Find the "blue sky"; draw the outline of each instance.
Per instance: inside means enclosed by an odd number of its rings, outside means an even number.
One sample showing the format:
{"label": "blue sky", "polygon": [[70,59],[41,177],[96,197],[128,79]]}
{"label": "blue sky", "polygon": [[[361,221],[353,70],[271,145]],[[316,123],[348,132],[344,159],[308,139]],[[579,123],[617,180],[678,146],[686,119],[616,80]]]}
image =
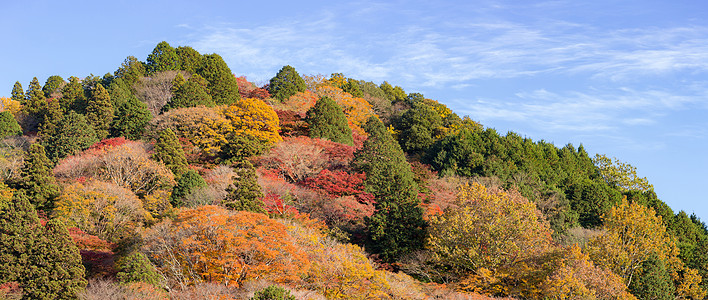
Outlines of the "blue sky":
{"label": "blue sky", "polygon": [[385,80],[446,104],[460,115],[466,115],[503,133],[511,130],[535,140],[547,140],[559,146],[582,143],[591,154],[602,153],[637,166],[639,175],[648,177],[659,196],[675,210],[686,210],[708,220],[708,204],[701,188],[707,185],[708,159],[704,152],[708,147],[708,4],[696,1],[356,1],[165,1],[1,1],[0,36],[0,96],[9,96],[15,80],[26,86],[35,75],[42,83],[51,75],[86,77],[115,71],[129,54],[144,60],[158,42],[165,40],[174,46],[190,45],[202,53],[220,53],[236,75],[246,75],[250,80],[263,84],[285,64],[293,65],[301,74],[329,74],[339,71],[347,76],[379,83]]}

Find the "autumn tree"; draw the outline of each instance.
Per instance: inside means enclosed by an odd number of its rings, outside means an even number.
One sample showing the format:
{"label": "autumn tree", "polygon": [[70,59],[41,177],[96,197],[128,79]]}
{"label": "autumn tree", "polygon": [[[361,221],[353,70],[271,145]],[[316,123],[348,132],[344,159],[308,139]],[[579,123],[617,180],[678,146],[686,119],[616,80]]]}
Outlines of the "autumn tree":
{"label": "autumn tree", "polygon": [[54,95],[62,90],[61,89],[65,83],[64,79],[60,76],[56,75],[51,75],[53,76],[48,77],[42,89],[46,98],[53,98],[53,94]]}
{"label": "autumn tree", "polygon": [[86,110],[86,117],[88,124],[93,127],[97,137],[99,140],[107,137],[109,133],[110,125],[114,117],[114,109],[111,103],[110,96],[108,92],[101,84],[97,84],[95,88],[92,92]]}
{"label": "autumn tree", "polygon": [[9,111],[2,111],[0,114],[0,140],[10,136],[21,135],[22,133],[22,129],[15,118],[13,114]]}
{"label": "autumn tree", "polygon": [[207,186],[207,184],[203,178],[195,171],[191,169],[187,169],[187,170],[179,179],[176,186],[174,188],[170,197],[170,201],[174,207],[180,207],[184,205],[183,199],[197,189],[202,188]]}
{"label": "autumn tree", "polygon": [[59,187],[52,172],[53,166],[52,162],[47,158],[44,147],[40,143],[35,143],[30,146],[24,161],[24,165],[20,173],[20,180],[16,183],[16,187],[24,191],[27,196],[31,199],[33,205],[38,209],[51,209],[53,206],[53,200],[59,195]]}
{"label": "autumn tree", "polygon": [[229,105],[234,103],[240,99],[240,95],[238,89],[238,85],[231,71],[220,55],[216,54],[203,55],[202,65],[197,72],[202,77],[209,83],[207,87],[214,102],[219,105],[225,104]]}
{"label": "autumn tree", "polygon": [[425,232],[426,223],[423,219],[423,214],[418,196],[418,188],[413,179],[413,173],[400,147],[378,118],[372,116],[366,124],[366,130],[369,135],[362,148],[356,154],[354,161],[356,168],[366,174],[365,191],[375,196],[376,213],[366,220],[371,248],[374,253],[378,253],[387,261],[392,261],[409,252],[422,248]]}
{"label": "autumn tree", "polygon": [[53,161],[57,161],[62,158],[79,152],[87,148],[94,143],[98,141],[95,131],[87,122],[85,117],[71,110],[62,120],[57,127],[57,135],[49,136],[41,142],[47,148],[47,156]]}
{"label": "autumn tree", "polygon": [[259,213],[266,213],[265,205],[261,199],[264,196],[259,185],[254,166],[249,161],[243,161],[237,169],[236,174],[233,179],[233,185],[227,188],[227,197],[221,202],[228,208],[239,211],[249,211]]}
{"label": "autumn tree", "polygon": [[179,177],[187,171],[188,165],[186,157],[177,137],[171,129],[168,128],[162,131],[161,131],[158,139],[155,145],[154,152],[154,158],[159,161],[163,162],[167,168],[171,170],[175,176]]}
{"label": "autumn tree", "polygon": [[304,92],[307,88],[305,83],[293,66],[286,65],[280,69],[280,70],[270,81],[268,88],[269,93],[275,98],[282,101],[299,92]]}
{"label": "autumn tree", "polygon": [[148,74],[151,74],[156,72],[172,70],[179,70],[181,66],[181,63],[177,54],[176,50],[166,42],[162,41],[163,42],[158,43],[150,55],[148,55],[146,62],[147,62],[146,67]]}
{"label": "autumn tree", "polygon": [[133,86],[135,90],[135,95],[143,102],[147,105],[153,116],[157,116],[161,111],[164,105],[168,103],[172,97],[172,82],[177,75],[178,74],[182,73],[182,71],[161,71],[150,75],[149,77],[141,77]]}
{"label": "autumn tree", "polygon": [[439,262],[462,274],[469,273],[478,274],[487,270],[495,272],[510,268],[521,261],[543,253],[552,245],[551,231],[534,204],[519,196],[514,196],[498,191],[490,191],[480,184],[474,183],[460,187],[456,205],[460,208],[447,210],[443,215],[431,217],[428,240],[430,247]]}
{"label": "autumn tree", "polygon": [[254,279],[262,279],[285,283],[298,281],[309,263],[304,253],[295,246],[284,225],[261,214],[243,211],[233,212],[217,206],[208,205],[192,209],[183,210],[172,224],[166,223],[155,225],[145,236],[145,249],[153,261],[159,262],[158,267],[174,282],[183,286],[203,281],[218,283],[227,286],[239,286],[245,282]]}
{"label": "autumn tree", "polygon": [[306,121],[309,125],[309,137],[327,139],[336,142],[351,145],[353,144],[351,127],[347,124],[347,119],[341,108],[330,97],[321,97],[316,103],[314,107],[307,111]]}
{"label": "autumn tree", "polygon": [[671,273],[681,271],[680,262],[677,257],[679,251],[671,237],[667,233],[661,218],[656,215],[653,209],[645,207],[637,203],[629,203],[625,198],[620,204],[612,208],[604,217],[603,229],[604,233],[591,240],[587,247],[590,256],[596,264],[609,268],[622,277],[628,286],[632,284],[633,279],[641,268],[642,264],[652,258],[658,259],[665,262]]}
{"label": "autumn tree", "polygon": [[11,94],[11,99],[17,101],[21,103],[24,103],[25,99],[25,94],[22,86],[20,82],[16,81],[13,87]]}

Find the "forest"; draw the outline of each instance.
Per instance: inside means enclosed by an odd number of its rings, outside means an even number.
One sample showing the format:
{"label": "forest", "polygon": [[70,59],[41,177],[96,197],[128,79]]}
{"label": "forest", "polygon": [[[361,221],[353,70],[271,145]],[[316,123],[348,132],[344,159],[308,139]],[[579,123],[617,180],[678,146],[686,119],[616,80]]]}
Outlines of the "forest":
{"label": "forest", "polygon": [[305,75],[286,65],[267,82],[256,84],[232,71],[219,54],[202,54],[190,47],[160,42],[144,61],[129,55],[114,72],[85,78],[52,76],[42,85],[35,76],[26,86],[16,81],[10,97],[0,97],[0,299],[652,299],[705,299],[708,281],[708,228],[698,216],[674,211],[657,196],[648,180],[637,175],[635,166],[604,154],[588,154],[582,145],[557,146],[542,140],[536,141],[513,132],[502,134],[473,120],[474,116],[460,117],[442,103],[388,82],[376,83],[350,78],[341,73]]}

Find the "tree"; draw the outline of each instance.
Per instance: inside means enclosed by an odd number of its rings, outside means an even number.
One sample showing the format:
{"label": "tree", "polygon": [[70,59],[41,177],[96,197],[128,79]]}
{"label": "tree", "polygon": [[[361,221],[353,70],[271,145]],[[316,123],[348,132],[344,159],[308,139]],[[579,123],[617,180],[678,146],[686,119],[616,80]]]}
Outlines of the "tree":
{"label": "tree", "polygon": [[627,286],[632,285],[633,278],[644,263],[652,258],[663,260],[667,265],[669,272],[676,272],[681,269],[680,262],[677,257],[678,251],[671,236],[668,235],[660,217],[656,216],[654,210],[635,203],[629,203],[625,197],[620,204],[612,208],[603,218],[603,225],[604,233],[592,239],[588,244],[587,248],[590,256],[596,264],[610,269],[617,274],[623,277]]}
{"label": "tree", "polygon": [[178,57],[181,64],[180,69],[189,73],[192,74],[196,73],[202,66],[202,55],[191,47],[187,46],[180,46],[176,48],[176,53]]}
{"label": "tree", "polygon": [[24,295],[27,299],[71,299],[77,297],[77,293],[85,287],[84,271],[78,249],[70,238],[63,224],[55,220],[50,220],[43,229],[36,212],[23,191],[18,191],[13,195],[7,187],[0,183],[0,284],[11,282],[18,282],[23,291]]}
{"label": "tree", "polygon": [[237,211],[249,211],[259,213],[266,213],[265,205],[261,199],[264,196],[261,190],[261,186],[258,184],[258,180],[255,169],[251,163],[245,160],[237,170],[233,180],[233,186],[227,187],[227,195],[223,202],[224,206]]}
{"label": "tree", "polygon": [[11,99],[17,101],[21,103],[24,103],[25,99],[25,94],[22,86],[20,82],[16,81],[13,87],[11,94]]}
{"label": "tree", "polygon": [[146,71],[145,64],[133,56],[128,56],[124,61],[119,69],[114,72],[115,79],[122,78],[127,86],[132,86],[142,77],[146,75]]}
{"label": "tree", "polygon": [[234,76],[222,57],[217,54],[209,54],[203,56],[203,64],[197,73],[209,82],[207,87],[212,98],[217,105],[225,104],[229,105],[234,103],[240,99],[240,95],[238,89],[238,85]]}
{"label": "tree", "polygon": [[336,142],[351,145],[353,144],[351,127],[347,124],[347,119],[341,108],[330,97],[321,97],[316,103],[307,113],[306,121],[309,125],[310,138],[321,138],[330,140]]}
{"label": "tree", "polygon": [[358,170],[366,173],[365,191],[375,196],[376,211],[372,217],[366,219],[372,251],[381,255],[384,260],[392,261],[406,254],[421,248],[424,240],[426,223],[423,219],[423,213],[418,196],[418,188],[413,178],[413,173],[400,147],[378,118],[372,116],[366,124],[366,131],[369,135],[363,146],[355,155],[354,164]]}
{"label": "tree", "polygon": [[22,189],[31,200],[33,205],[38,209],[48,210],[53,208],[53,201],[59,194],[59,187],[56,183],[56,180],[52,172],[53,168],[52,162],[48,159],[43,146],[39,143],[35,143],[30,146],[24,161],[24,165],[20,173],[20,180],[16,185],[18,189]]}
{"label": "tree", "polygon": [[51,136],[56,135],[59,123],[61,122],[64,117],[63,111],[58,99],[49,99],[43,122],[39,125],[39,135],[44,138]]}
{"label": "tree", "polygon": [[65,83],[64,79],[60,76],[56,75],[55,75],[48,77],[42,89],[46,98],[52,98],[52,95],[56,93],[61,91],[61,89]]}
{"label": "tree", "polygon": [[664,261],[655,257],[651,257],[642,263],[641,271],[637,279],[633,281],[629,288],[633,295],[640,299],[673,300],[676,290],[671,277],[665,266]]}
{"label": "tree", "polygon": [[296,298],[291,295],[289,291],[281,287],[275,285],[271,285],[263,289],[255,292],[253,297],[249,300],[296,300]]}
{"label": "tree", "polygon": [[109,133],[110,125],[114,117],[114,109],[111,103],[110,96],[107,90],[99,83],[92,92],[91,98],[89,99],[87,108],[86,109],[86,118],[88,123],[93,127],[98,139],[103,139],[107,137]]}
{"label": "tree", "polygon": [[62,97],[60,101],[61,106],[64,112],[67,113],[71,110],[74,110],[81,113],[85,111],[86,105],[86,100],[83,88],[81,84],[80,79],[74,76],[71,76],[68,83],[62,88]]}
{"label": "tree", "polygon": [[[178,86],[169,102],[162,108],[163,112],[173,108],[188,107],[193,107],[201,105],[211,107],[215,105],[213,100],[207,89],[208,83],[204,78],[197,74],[195,74],[187,80],[187,82]],[[180,77],[178,75],[173,82],[173,87]],[[185,79],[181,77],[183,81]]]}
{"label": "tree", "polygon": [[268,88],[269,93],[275,98],[282,101],[299,92],[304,92],[307,88],[305,82],[298,73],[292,66],[286,65],[280,69],[280,70],[270,81]]}
{"label": "tree", "polygon": [[186,157],[177,137],[171,129],[168,128],[162,131],[161,131],[158,139],[155,145],[154,152],[154,157],[155,159],[164,163],[166,167],[170,169],[176,177],[179,177],[187,171],[188,165]]}
{"label": "tree", "polygon": [[43,117],[43,113],[46,108],[47,104],[46,99],[39,83],[39,82],[35,76],[30,83],[26,93],[25,100],[23,108],[26,113],[30,115],[34,116],[41,122]]}
{"label": "tree", "polygon": [[115,110],[115,117],[112,122],[111,127],[111,136],[124,136],[130,139],[136,140],[141,138],[147,126],[152,118],[152,115],[148,109],[146,104],[131,95],[126,101],[120,103]]}
{"label": "tree", "polygon": [[133,282],[142,282],[157,286],[160,281],[160,276],[155,267],[144,254],[138,252],[134,252],[118,261],[118,272],[116,275],[117,280],[125,285]]}
{"label": "tree", "polygon": [[272,280],[279,282],[297,281],[309,264],[306,254],[296,247],[293,240],[286,231],[286,226],[262,214],[241,211],[232,212],[218,206],[207,205],[192,209],[182,210],[172,224],[167,223],[154,226],[145,236],[145,247],[152,258],[162,263],[158,266],[170,279],[176,280],[179,284],[186,285],[202,281],[218,283],[227,286],[239,286],[244,282],[254,279]]}
{"label": "tree", "polygon": [[158,43],[150,55],[148,55],[146,62],[147,62],[146,67],[149,75],[156,72],[172,70],[179,70],[181,65],[179,58],[175,49],[166,42],[162,41],[163,42]]}
{"label": "tree", "polygon": [[22,135],[22,129],[15,118],[13,114],[9,111],[2,111],[0,114],[0,140],[10,136]]}
{"label": "tree", "polygon": [[71,110],[59,124],[57,130],[57,135],[49,136],[41,142],[47,149],[47,155],[51,160],[55,162],[62,158],[79,152],[87,148],[91,145],[98,141],[95,131],[87,122],[85,117]]}
{"label": "tree", "polygon": [[653,191],[653,186],[648,181],[646,177],[637,177],[636,167],[626,163],[621,162],[617,158],[611,159],[604,155],[597,154],[593,159],[593,163],[597,166],[603,179],[610,185],[618,187],[624,192],[631,190],[636,190],[642,192]]}
{"label": "tree", "polygon": [[188,169],[181,177],[178,181],[177,184],[173,190],[170,198],[170,202],[172,203],[173,207],[180,207],[184,205],[183,200],[186,197],[198,188],[202,188],[207,186],[206,182],[197,172],[192,169]]}
{"label": "tree", "polygon": [[551,231],[534,204],[519,195],[514,195],[499,191],[489,190],[477,183],[460,187],[456,204],[459,208],[446,210],[443,215],[431,217],[431,224],[429,231],[428,242],[436,260],[443,265],[451,268],[459,274],[477,273],[484,269],[494,272],[512,268],[522,261],[542,254],[550,249],[552,244]]}

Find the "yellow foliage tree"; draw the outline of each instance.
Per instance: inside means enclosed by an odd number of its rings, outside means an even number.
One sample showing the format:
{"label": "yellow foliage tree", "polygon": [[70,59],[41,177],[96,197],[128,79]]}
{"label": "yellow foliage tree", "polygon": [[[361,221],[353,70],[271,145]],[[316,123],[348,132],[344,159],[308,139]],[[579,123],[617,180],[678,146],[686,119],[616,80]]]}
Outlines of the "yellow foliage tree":
{"label": "yellow foliage tree", "polygon": [[63,193],[57,198],[55,211],[56,217],[60,219],[67,225],[77,227],[85,232],[109,241],[115,242],[122,238],[131,235],[148,214],[143,208],[141,202],[131,190],[113,184],[99,181],[92,181],[84,185],[78,182],[65,187]]}
{"label": "yellow foliage tree", "polygon": [[15,115],[20,111],[21,107],[20,102],[18,101],[13,100],[10,98],[4,97],[0,97],[0,112],[5,111],[9,111],[14,115]]}
{"label": "yellow foliage tree", "polygon": [[246,136],[252,137],[264,143],[272,144],[282,140],[278,132],[280,129],[278,116],[272,108],[260,99],[254,98],[246,98],[240,100],[233,105],[226,108],[222,112],[226,119],[230,121],[232,127],[235,135]]}
{"label": "yellow foliage tree", "polygon": [[684,267],[678,257],[679,251],[670,235],[666,231],[661,216],[657,216],[652,208],[645,207],[637,203],[629,203],[625,197],[621,203],[614,207],[604,216],[603,233],[589,241],[587,248],[590,256],[595,264],[608,268],[623,278],[628,287],[633,277],[639,270],[643,262],[653,255],[667,263],[667,267],[673,278],[678,278],[678,272]]}

